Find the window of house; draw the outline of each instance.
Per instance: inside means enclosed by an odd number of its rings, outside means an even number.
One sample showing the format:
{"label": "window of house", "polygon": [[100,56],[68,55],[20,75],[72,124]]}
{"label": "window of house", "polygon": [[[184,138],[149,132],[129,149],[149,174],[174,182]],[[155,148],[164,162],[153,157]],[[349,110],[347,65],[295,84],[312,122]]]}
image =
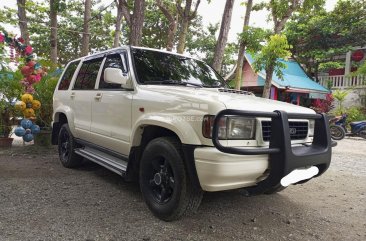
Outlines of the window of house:
{"label": "window of house", "polygon": [[83,63],[80,69],[74,85],[73,89],[78,90],[87,90],[94,89],[97,77],[103,58],[100,58],[96,59],[90,60],[83,62]]}
{"label": "window of house", "polygon": [[60,83],[58,87],[58,90],[68,90],[69,87],[73,76],[75,71],[76,70],[78,66],[80,61],[77,61],[70,63],[64,73],[61,79]]}

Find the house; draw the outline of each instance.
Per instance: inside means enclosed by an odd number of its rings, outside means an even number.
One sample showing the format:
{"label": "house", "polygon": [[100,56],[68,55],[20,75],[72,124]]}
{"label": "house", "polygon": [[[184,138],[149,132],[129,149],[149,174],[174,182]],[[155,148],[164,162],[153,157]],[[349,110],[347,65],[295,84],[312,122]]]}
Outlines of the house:
{"label": "house", "polygon": [[[287,68],[282,69],[283,75],[283,79],[278,78],[275,72],[272,77],[272,83],[270,95],[271,99],[289,102],[304,106],[310,106],[312,99],[325,99],[325,95],[330,92],[328,89],[312,80],[306,73],[302,67],[295,60],[279,60],[287,65]],[[252,66],[254,60],[252,55],[245,53],[245,62],[243,66],[243,74],[242,89],[251,91],[257,95],[261,95],[262,94],[266,76],[265,70],[262,70],[256,74]]]}
{"label": "house", "polygon": [[363,64],[366,60],[366,47],[363,48],[357,48],[342,55],[336,56],[333,58],[338,61],[344,61],[344,68],[330,69],[326,72],[319,73],[318,77],[319,81],[323,86],[327,86],[333,90],[339,89],[346,90],[350,93],[346,97],[344,104],[345,107],[358,106],[366,106],[366,76],[357,74],[357,67]]}

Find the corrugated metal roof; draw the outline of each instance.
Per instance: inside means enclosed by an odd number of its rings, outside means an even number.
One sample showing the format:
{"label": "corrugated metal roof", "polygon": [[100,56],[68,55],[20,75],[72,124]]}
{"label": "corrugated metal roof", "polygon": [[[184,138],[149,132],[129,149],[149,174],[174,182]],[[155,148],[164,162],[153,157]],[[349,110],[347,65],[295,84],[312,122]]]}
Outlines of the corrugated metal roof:
{"label": "corrugated metal roof", "polygon": [[[280,88],[301,89],[311,91],[325,92],[329,92],[329,90],[321,85],[317,83],[312,79],[308,77],[306,73],[296,61],[290,60],[286,61],[281,59],[277,60],[287,65],[287,68],[282,69],[283,75],[283,79],[278,78],[274,72],[272,78],[272,84]],[[264,86],[265,78],[266,75],[265,70],[261,70],[258,74],[257,82],[258,86]],[[253,56],[247,53],[246,52],[245,56],[248,62],[251,66],[254,61]]]}

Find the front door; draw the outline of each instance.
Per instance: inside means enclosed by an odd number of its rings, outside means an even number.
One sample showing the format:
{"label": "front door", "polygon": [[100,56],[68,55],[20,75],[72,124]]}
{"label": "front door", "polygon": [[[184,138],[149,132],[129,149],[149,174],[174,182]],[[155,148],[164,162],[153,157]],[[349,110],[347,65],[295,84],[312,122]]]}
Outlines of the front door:
{"label": "front door", "polygon": [[127,64],[126,52],[120,52],[108,55],[107,54],[100,77],[98,87],[93,99],[92,104],[91,130],[93,137],[93,142],[96,144],[127,156],[129,153],[129,147],[131,131],[131,109],[133,94],[133,90],[122,88],[121,85],[111,84],[104,81],[104,70],[107,68],[118,68],[122,70],[124,75],[129,75]]}

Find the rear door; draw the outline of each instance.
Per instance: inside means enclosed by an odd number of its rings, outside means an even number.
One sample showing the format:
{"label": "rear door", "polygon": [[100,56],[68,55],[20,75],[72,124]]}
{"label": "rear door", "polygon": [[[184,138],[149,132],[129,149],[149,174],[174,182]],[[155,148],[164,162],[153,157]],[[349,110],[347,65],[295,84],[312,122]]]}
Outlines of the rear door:
{"label": "rear door", "polygon": [[101,65],[103,61],[103,57],[86,60],[83,62],[77,76],[72,89],[70,93],[70,98],[73,104],[74,120],[75,129],[76,133],[76,137],[86,140],[90,139],[91,113],[92,103],[94,99],[96,91],[95,89],[96,81],[99,76],[99,72]]}
{"label": "rear door", "polygon": [[131,131],[131,107],[134,90],[130,88],[124,88],[120,85],[108,83],[104,81],[104,70],[107,68],[116,68],[121,69],[124,75],[129,75],[129,71],[127,61],[126,52],[121,50],[120,52],[114,53],[107,55],[100,75],[98,88],[94,96],[92,103],[92,116],[91,131],[93,135],[93,143],[128,156]]}

